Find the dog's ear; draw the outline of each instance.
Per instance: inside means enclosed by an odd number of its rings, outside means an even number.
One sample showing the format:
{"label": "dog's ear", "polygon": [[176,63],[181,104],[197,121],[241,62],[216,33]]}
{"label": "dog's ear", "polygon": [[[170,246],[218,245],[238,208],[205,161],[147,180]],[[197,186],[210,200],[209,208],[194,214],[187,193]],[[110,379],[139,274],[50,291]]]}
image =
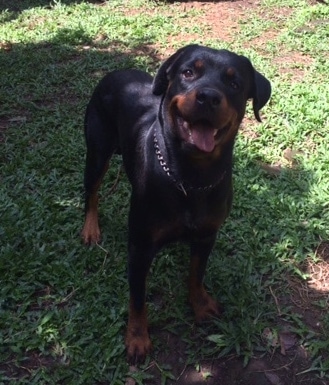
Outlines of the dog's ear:
{"label": "dog's ear", "polygon": [[256,118],[260,123],[261,121],[260,117],[259,112],[269,100],[271,95],[271,84],[269,80],[257,71],[254,68],[252,64],[249,59],[241,55],[240,57],[246,64],[250,69],[252,77],[252,82],[250,91],[248,97],[249,98],[253,99],[253,111]]}
{"label": "dog's ear", "polygon": [[165,92],[169,84],[169,74],[174,65],[181,56],[187,51],[191,50],[195,50],[199,45],[194,44],[183,47],[178,50],[163,63],[162,64],[157,72],[153,81],[152,90],[153,94],[159,96]]}
{"label": "dog's ear", "polygon": [[271,94],[271,84],[269,80],[261,74],[258,71],[254,70],[254,78],[253,91],[251,96],[253,100],[253,108],[254,114],[256,118],[261,123],[261,119],[259,113],[260,109],[263,108],[270,98]]}

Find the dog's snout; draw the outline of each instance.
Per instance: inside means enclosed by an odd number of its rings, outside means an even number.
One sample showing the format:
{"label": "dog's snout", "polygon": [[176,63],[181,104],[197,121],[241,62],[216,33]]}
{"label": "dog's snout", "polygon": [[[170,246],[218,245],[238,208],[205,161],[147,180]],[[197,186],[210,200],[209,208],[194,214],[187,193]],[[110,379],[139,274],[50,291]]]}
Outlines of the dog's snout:
{"label": "dog's snout", "polygon": [[209,88],[205,88],[198,90],[196,94],[196,99],[199,104],[206,104],[211,106],[212,107],[217,107],[221,102],[222,97],[220,93],[217,90]]}

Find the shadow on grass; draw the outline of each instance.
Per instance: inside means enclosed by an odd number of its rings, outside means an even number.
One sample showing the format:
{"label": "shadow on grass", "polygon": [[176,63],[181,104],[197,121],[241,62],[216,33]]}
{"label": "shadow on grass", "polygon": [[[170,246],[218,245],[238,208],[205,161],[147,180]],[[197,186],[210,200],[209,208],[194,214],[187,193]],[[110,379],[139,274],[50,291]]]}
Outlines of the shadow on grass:
{"label": "shadow on grass", "polygon": [[[196,2],[207,3],[233,3],[240,0],[206,0],[208,1],[200,0],[195,0]],[[160,2],[169,3],[175,3],[173,2],[186,3],[191,2],[191,0],[154,0],[156,1],[162,3]]]}
{"label": "shadow on grass", "polygon": [[[45,6],[45,1],[39,0],[0,0],[0,11],[6,10],[15,14],[18,14],[24,10],[33,8],[37,7],[50,8],[52,4],[55,4],[55,1],[51,2],[49,1]],[[64,5],[69,5],[83,3],[90,3],[97,4],[102,5],[100,4],[106,3],[106,0],[61,0],[60,3]],[[216,3],[221,2],[234,2],[237,0],[210,0],[206,1],[202,0],[196,0],[202,2]],[[154,0],[154,2],[165,3],[172,3],[176,0]],[[177,0],[183,3],[188,2],[191,0]],[[16,16],[12,14],[11,19]]]}
{"label": "shadow on grass", "polygon": [[[0,0],[0,11],[4,11],[7,10],[14,13],[19,13],[27,9],[36,8],[36,7],[49,8],[56,3],[55,1],[31,0]],[[97,0],[60,0],[60,3],[64,5],[69,5],[81,3],[88,3],[101,4],[105,1]]]}
{"label": "shadow on grass", "polygon": [[[89,256],[97,254],[80,246],[78,233],[83,219],[83,210],[70,202],[77,202],[82,188],[84,155],[83,118],[86,105],[97,82],[108,71],[119,68],[143,68],[154,69],[159,60],[157,53],[150,43],[139,39],[130,39],[129,43],[117,40],[93,42],[80,30],[62,29],[50,40],[37,44],[13,44],[0,51],[0,97],[1,101],[0,122],[0,144],[5,147],[0,153],[1,175],[0,202],[1,270],[0,324],[4,326],[0,350],[0,381],[15,381],[39,383],[35,378],[36,373],[48,373],[49,377],[57,368],[62,376],[68,368],[66,358],[60,358],[50,345],[42,352],[35,342],[38,338],[35,329],[44,315],[54,312],[60,317],[80,308],[79,299],[73,298],[73,302],[58,306],[58,299],[72,290],[72,286],[79,287],[88,283],[89,278],[99,271],[100,261],[89,261]],[[118,362],[117,372],[125,373],[127,369],[124,358],[121,334],[112,329],[116,358],[108,362]],[[125,310],[120,310],[120,304],[114,311],[114,328],[123,328]],[[122,293],[107,296],[102,307],[97,293],[97,310],[104,306],[106,318],[109,304]],[[73,324],[68,320],[64,329],[59,327],[64,333],[58,341],[58,346],[70,339],[73,333],[66,334],[64,330]],[[125,262],[122,268],[114,277],[116,288],[120,287],[116,279],[125,283]],[[65,275],[71,271],[77,276],[82,272],[83,279],[69,284]],[[80,264],[74,258],[88,260],[87,266],[78,274]],[[70,260],[69,267],[62,271],[62,262]],[[83,317],[79,321],[88,323],[90,316]],[[86,329],[80,336],[87,342]],[[80,361],[78,366],[87,373]],[[93,367],[89,378],[94,378]],[[93,327],[93,333],[102,333]],[[76,224],[71,221],[74,216],[77,220]],[[88,304],[85,297],[81,303]],[[104,334],[109,334],[107,325]],[[60,206],[58,202],[68,202]],[[123,227],[123,221],[117,214]],[[20,310],[22,303],[25,310]],[[30,325],[25,328],[25,321]],[[45,250],[41,244],[47,245]]]}
{"label": "shadow on grass", "polygon": [[[66,28],[59,30],[52,40],[42,42],[38,44],[13,44],[0,51],[1,81],[1,91],[3,103],[0,115],[0,129],[2,134],[9,124],[17,124],[33,119],[33,115],[48,111],[66,103],[69,107],[85,106],[97,82],[108,71],[119,68],[138,68],[143,69],[147,67],[149,71],[154,70],[160,60],[156,50],[151,43],[140,40],[130,41],[128,47],[126,42],[115,40],[102,40],[94,42],[86,35],[82,29],[75,30]],[[79,115],[83,115],[80,110]]]}

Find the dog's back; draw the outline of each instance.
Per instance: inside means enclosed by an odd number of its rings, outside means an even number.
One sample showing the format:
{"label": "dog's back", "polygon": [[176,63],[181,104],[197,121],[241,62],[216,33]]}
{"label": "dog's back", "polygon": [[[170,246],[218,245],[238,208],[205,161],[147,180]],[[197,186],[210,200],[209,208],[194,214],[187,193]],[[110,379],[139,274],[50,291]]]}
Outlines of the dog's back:
{"label": "dog's back", "polygon": [[130,70],[117,70],[109,73],[100,81],[92,95],[91,99],[88,105],[85,120],[85,128],[89,136],[97,125],[93,124],[93,119],[102,119],[104,126],[108,131],[112,130],[116,127],[121,130],[130,130],[137,125],[140,120],[140,125],[143,129],[148,121],[152,121],[152,112],[149,110],[154,110],[154,116],[155,118],[160,98],[152,95],[152,82],[153,78],[147,73],[137,70],[132,69]]}

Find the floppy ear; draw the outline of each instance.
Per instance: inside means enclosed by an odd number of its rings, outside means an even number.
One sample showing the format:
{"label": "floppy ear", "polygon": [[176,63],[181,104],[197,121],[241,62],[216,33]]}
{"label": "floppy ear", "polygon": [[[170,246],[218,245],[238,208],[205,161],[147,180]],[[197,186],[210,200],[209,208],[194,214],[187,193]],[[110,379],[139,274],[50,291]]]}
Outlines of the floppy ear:
{"label": "floppy ear", "polygon": [[193,44],[194,45],[189,45],[181,48],[175,53],[171,56],[162,64],[157,72],[153,81],[152,90],[153,94],[159,96],[165,92],[169,84],[169,73],[173,66],[176,62],[178,58],[182,56],[182,54],[191,49],[195,49],[199,45]]}
{"label": "floppy ear", "polygon": [[253,108],[254,114],[256,118],[261,123],[261,119],[259,113],[260,109],[267,103],[270,98],[271,94],[271,85],[268,79],[258,72],[259,71],[254,70],[254,82],[253,89],[252,93],[250,97],[253,98]]}

